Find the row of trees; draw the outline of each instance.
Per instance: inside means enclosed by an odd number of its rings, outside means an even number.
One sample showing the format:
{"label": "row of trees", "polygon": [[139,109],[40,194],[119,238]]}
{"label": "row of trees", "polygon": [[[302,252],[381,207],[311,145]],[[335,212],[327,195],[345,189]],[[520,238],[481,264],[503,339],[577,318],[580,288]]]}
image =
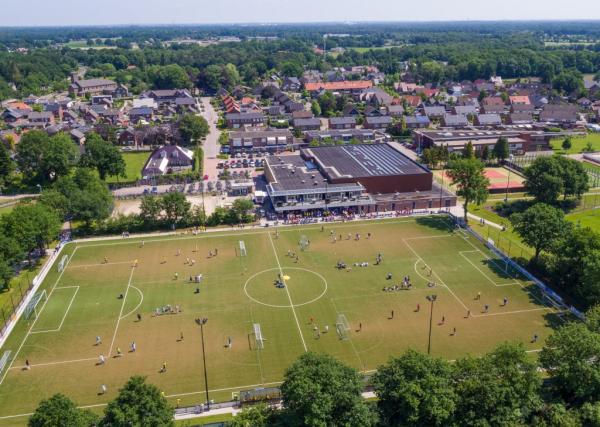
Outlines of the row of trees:
{"label": "row of trees", "polygon": [[524,170],[524,174],[526,179],[524,183],[526,192],[540,202],[551,204],[555,204],[561,195],[565,201],[569,196],[579,200],[585,192],[589,190],[589,177],[582,163],[564,156],[542,156],[535,159],[533,163]]}

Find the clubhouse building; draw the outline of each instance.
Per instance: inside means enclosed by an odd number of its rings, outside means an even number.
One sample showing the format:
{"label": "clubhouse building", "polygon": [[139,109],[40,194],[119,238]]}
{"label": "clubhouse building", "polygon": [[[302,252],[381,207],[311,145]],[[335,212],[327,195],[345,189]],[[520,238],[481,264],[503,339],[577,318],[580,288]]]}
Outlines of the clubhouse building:
{"label": "clubhouse building", "polygon": [[390,143],[335,146],[310,147],[304,148],[297,154],[268,157],[265,169],[265,175],[267,182],[267,192],[274,211],[279,214],[300,214],[312,211],[331,211],[337,213],[348,212],[360,214],[382,211],[394,211],[406,213],[416,210],[437,209],[456,205],[456,196],[434,183],[432,172],[425,167],[411,160]]}

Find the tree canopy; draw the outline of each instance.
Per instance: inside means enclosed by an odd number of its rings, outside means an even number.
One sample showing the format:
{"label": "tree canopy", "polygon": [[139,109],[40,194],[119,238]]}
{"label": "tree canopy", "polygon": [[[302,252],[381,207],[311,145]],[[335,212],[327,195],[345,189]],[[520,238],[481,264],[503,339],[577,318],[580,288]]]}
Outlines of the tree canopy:
{"label": "tree canopy", "polygon": [[489,181],[484,174],[484,165],[480,160],[473,158],[463,158],[454,160],[449,163],[449,169],[447,173],[452,181],[452,185],[456,185],[457,189],[457,195],[463,197],[464,219],[466,223],[468,220],[468,205],[473,202],[479,204],[487,201]]}
{"label": "tree canopy", "polygon": [[101,179],[105,180],[107,176],[125,176],[125,162],[120,150],[115,146],[109,142],[105,141],[96,133],[86,135],[85,152],[80,159],[80,165],[97,170]]}

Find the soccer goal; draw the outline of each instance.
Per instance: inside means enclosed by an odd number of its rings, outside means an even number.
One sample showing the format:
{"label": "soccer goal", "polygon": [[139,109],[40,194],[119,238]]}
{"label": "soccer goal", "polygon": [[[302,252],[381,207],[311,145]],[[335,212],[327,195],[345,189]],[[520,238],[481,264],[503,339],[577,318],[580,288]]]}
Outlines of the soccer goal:
{"label": "soccer goal", "polygon": [[11,352],[10,350],[6,351],[5,351],[0,359],[0,374],[2,374],[6,367],[8,363],[10,358]]}
{"label": "soccer goal", "polygon": [[345,315],[343,314],[338,314],[336,321],[336,330],[341,340],[345,340],[349,338],[350,325]]}
{"label": "soccer goal", "polygon": [[61,259],[57,265],[57,268],[59,273],[63,271],[67,263],[68,259],[68,255],[64,255]]}
{"label": "soccer goal", "polygon": [[239,256],[247,256],[247,252],[245,244],[245,242],[241,240],[239,242]]}
{"label": "soccer goal", "polygon": [[42,290],[42,291],[33,296],[30,302],[26,306],[24,311],[24,315],[26,319],[37,318],[39,313],[38,310],[39,305],[47,300],[47,295],[46,290]]}
{"label": "soccer goal", "polygon": [[258,349],[264,349],[264,339],[262,335],[261,327],[259,323],[254,323],[253,326],[256,345]]}
{"label": "soccer goal", "polygon": [[310,241],[307,236],[303,235],[300,238],[299,243],[298,243],[302,251],[306,250],[308,247],[310,243]]}

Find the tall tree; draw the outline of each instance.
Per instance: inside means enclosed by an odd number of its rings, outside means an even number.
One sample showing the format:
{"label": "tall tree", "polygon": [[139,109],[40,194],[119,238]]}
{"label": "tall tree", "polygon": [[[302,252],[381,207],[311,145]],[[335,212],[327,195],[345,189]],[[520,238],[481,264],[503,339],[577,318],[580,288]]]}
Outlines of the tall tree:
{"label": "tall tree", "polygon": [[556,158],[560,169],[563,182],[563,198],[565,199],[570,196],[580,199],[585,192],[589,190],[589,176],[581,161],[562,156]]}
{"label": "tall tree", "polygon": [[467,357],[456,361],[454,368],[454,376],[455,392],[458,397],[455,415],[455,421],[457,425],[478,426],[493,426],[522,425],[540,405],[539,389],[541,385],[541,379],[535,363],[529,359],[522,344],[502,344],[493,351],[480,358]]}
{"label": "tall tree", "polygon": [[410,350],[400,357],[392,359],[384,366],[379,367],[373,378],[380,418],[384,425],[414,425],[441,426],[448,425],[456,406],[455,401],[458,397],[454,392],[452,381],[452,367],[447,361],[440,359],[435,359],[412,350]]}
{"label": "tall tree", "polygon": [[360,377],[357,371],[345,365],[328,355],[323,354],[305,353],[286,370],[281,388],[283,402],[289,417],[288,425],[297,426],[307,425],[316,426],[346,426],[355,425],[366,426],[373,425],[373,417],[361,396],[363,385]]}
{"label": "tall tree", "polygon": [[277,424],[276,423],[278,414],[276,410],[269,406],[263,404],[261,405],[248,406],[236,415],[232,420],[228,422],[228,427],[269,427]]}
{"label": "tall tree", "polygon": [[535,252],[533,261],[537,263],[541,252],[551,249],[567,230],[570,224],[565,219],[562,211],[546,204],[541,203],[537,203],[521,213],[516,213],[511,216],[510,220],[517,232],[526,244],[534,248]]}
{"label": "tall tree", "polygon": [[11,159],[9,151],[4,143],[0,139],[0,190],[8,180],[15,168],[14,161]]}
{"label": "tall tree", "polygon": [[113,197],[106,184],[89,169],[83,168],[78,168],[72,176],[64,177],[58,180],[52,188],[43,192],[40,201],[41,203],[51,207],[60,212],[65,217],[83,221],[89,226],[92,222],[105,219],[110,215],[113,205]]}
{"label": "tall tree", "polygon": [[18,241],[22,248],[29,253],[38,248],[44,254],[46,246],[58,236],[61,227],[61,223],[58,214],[53,209],[49,209],[41,204],[37,203],[30,203],[16,206],[10,213],[6,214],[2,217],[2,227],[4,232]]}
{"label": "tall tree", "polygon": [[156,386],[146,383],[145,378],[140,376],[133,376],[129,380],[119,392],[118,396],[107,405],[101,425],[106,427],[129,426],[141,427],[146,426],[164,427],[174,426],[173,415],[173,411],[166,399],[162,396],[160,391]]}
{"label": "tall tree", "polygon": [[61,394],[56,394],[48,399],[42,400],[38,407],[29,419],[28,424],[29,427],[51,427],[55,426],[74,427],[89,427],[96,426],[98,421],[98,417],[90,411],[80,409],[67,397]]}
{"label": "tall tree", "polygon": [[185,195],[179,192],[171,192],[166,194],[162,198],[161,203],[165,214],[165,218],[168,223],[174,226],[190,213],[191,203],[187,200]]}
{"label": "tall tree", "polygon": [[501,161],[503,161],[509,157],[509,145],[507,137],[500,137],[496,142],[493,148],[493,153],[495,158]]}
{"label": "tall tree", "polygon": [[591,331],[583,323],[568,323],[557,330],[548,338],[539,358],[541,364],[546,370],[552,381],[552,389],[570,403],[595,402],[600,399],[600,348],[600,334]]}
{"label": "tall tree", "polygon": [[182,117],[178,124],[179,131],[184,141],[188,144],[192,143],[193,140],[197,143],[203,138],[207,136],[209,132],[209,126],[207,122],[203,117],[192,114],[187,114]]}
{"label": "tall tree", "polygon": [[120,150],[110,142],[105,141],[96,133],[87,134],[85,146],[85,152],[80,159],[80,165],[85,167],[92,168],[97,170],[101,179],[105,180],[107,176],[125,176],[125,169],[126,165]]}
{"label": "tall tree", "polygon": [[540,202],[551,204],[555,203],[559,195],[565,191],[564,182],[562,176],[562,171],[556,158],[547,156],[541,156],[536,158],[532,164],[524,170],[525,180],[524,184],[526,192]]}
{"label": "tall tree", "polygon": [[463,198],[464,218],[466,223],[468,220],[468,205],[473,202],[479,204],[487,201],[489,181],[484,174],[484,164],[476,158],[462,158],[450,162],[449,167],[448,174],[452,181],[452,185],[457,186],[457,195]]}

